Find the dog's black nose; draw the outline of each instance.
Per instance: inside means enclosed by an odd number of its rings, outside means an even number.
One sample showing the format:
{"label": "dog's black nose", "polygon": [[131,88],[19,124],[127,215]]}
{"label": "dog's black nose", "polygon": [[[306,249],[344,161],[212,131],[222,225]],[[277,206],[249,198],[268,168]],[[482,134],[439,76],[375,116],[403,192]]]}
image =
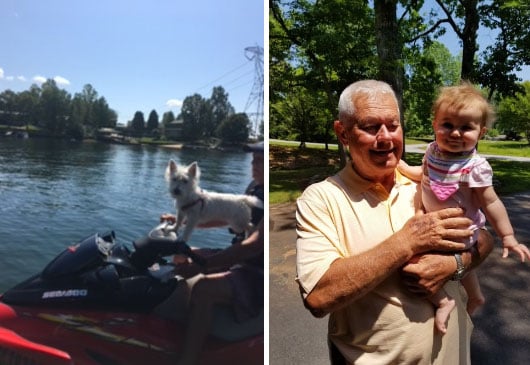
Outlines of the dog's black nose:
{"label": "dog's black nose", "polygon": [[174,188],[173,190],[173,194],[175,195],[179,195],[181,192],[179,188]]}

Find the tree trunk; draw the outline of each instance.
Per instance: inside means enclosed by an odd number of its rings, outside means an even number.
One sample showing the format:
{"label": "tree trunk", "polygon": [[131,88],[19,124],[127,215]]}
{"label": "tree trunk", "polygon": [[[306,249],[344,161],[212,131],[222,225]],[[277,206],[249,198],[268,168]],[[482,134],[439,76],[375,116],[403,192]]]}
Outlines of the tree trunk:
{"label": "tree trunk", "polygon": [[400,112],[401,123],[403,127],[403,134],[405,131],[403,120],[404,111],[403,110],[403,82],[404,68],[402,54],[403,42],[399,35],[397,16],[397,0],[374,0],[375,20],[376,43],[379,60],[379,79],[386,82],[393,88],[398,100],[398,104]]}
{"label": "tree trunk", "polygon": [[462,58],[461,79],[464,80],[474,81],[474,59],[477,48],[476,39],[480,21],[477,6],[478,8],[478,0],[466,0],[461,2],[464,8],[464,18],[465,24],[461,36],[463,53]]}

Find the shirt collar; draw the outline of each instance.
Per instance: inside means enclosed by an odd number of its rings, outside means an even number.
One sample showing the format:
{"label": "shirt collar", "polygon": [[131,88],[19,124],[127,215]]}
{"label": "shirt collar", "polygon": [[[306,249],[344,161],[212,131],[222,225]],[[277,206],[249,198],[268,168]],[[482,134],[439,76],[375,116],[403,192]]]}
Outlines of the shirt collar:
{"label": "shirt collar", "polygon": [[[375,183],[364,178],[359,175],[352,166],[350,162],[348,165],[338,172],[337,176],[340,178],[353,194],[359,194],[367,192],[369,190],[375,190],[379,191],[382,187],[380,183]],[[412,184],[412,181],[403,175],[395,168],[395,181],[394,188],[403,185],[407,185]]]}

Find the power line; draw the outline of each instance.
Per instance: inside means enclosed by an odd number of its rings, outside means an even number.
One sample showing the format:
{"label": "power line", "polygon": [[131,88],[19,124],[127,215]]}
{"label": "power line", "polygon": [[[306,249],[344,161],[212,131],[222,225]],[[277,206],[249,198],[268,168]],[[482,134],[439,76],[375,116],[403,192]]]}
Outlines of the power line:
{"label": "power line", "polygon": [[238,66],[231,70],[220,76],[214,80],[197,89],[196,88],[196,92],[214,84],[216,82],[222,79],[228,75],[240,69],[250,63],[250,60],[248,60],[248,61]]}

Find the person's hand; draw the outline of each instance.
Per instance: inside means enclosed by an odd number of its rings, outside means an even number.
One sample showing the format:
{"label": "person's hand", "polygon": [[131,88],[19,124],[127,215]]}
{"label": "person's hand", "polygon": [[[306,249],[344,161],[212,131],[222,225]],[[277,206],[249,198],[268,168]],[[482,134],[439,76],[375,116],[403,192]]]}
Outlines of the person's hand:
{"label": "person's hand", "polygon": [[466,246],[461,242],[469,239],[473,232],[468,228],[473,221],[463,215],[464,211],[460,208],[447,208],[425,214],[419,213],[407,221],[403,227],[398,233],[401,237],[402,244],[409,245],[413,255],[433,251],[456,251],[463,250]]}
{"label": "person's hand", "polygon": [[165,213],[160,216],[160,222],[168,222],[172,224],[174,224],[176,223],[176,219],[175,215],[167,213]]}
{"label": "person's hand", "polygon": [[179,275],[187,279],[188,278],[192,277],[200,273],[202,273],[203,269],[201,266],[188,260],[185,261],[180,263],[175,266],[174,273],[177,275]]}
{"label": "person's hand", "polygon": [[507,258],[510,251],[517,253],[520,257],[521,261],[524,262],[527,258],[530,259],[530,252],[527,246],[523,244],[518,243],[518,242],[513,235],[508,235],[503,238],[503,251],[502,258]]}
{"label": "person's hand", "polygon": [[402,269],[402,275],[404,283],[410,291],[423,297],[428,297],[439,291],[456,270],[456,261],[452,254],[442,254],[437,253],[433,254],[425,254],[414,256]]}

